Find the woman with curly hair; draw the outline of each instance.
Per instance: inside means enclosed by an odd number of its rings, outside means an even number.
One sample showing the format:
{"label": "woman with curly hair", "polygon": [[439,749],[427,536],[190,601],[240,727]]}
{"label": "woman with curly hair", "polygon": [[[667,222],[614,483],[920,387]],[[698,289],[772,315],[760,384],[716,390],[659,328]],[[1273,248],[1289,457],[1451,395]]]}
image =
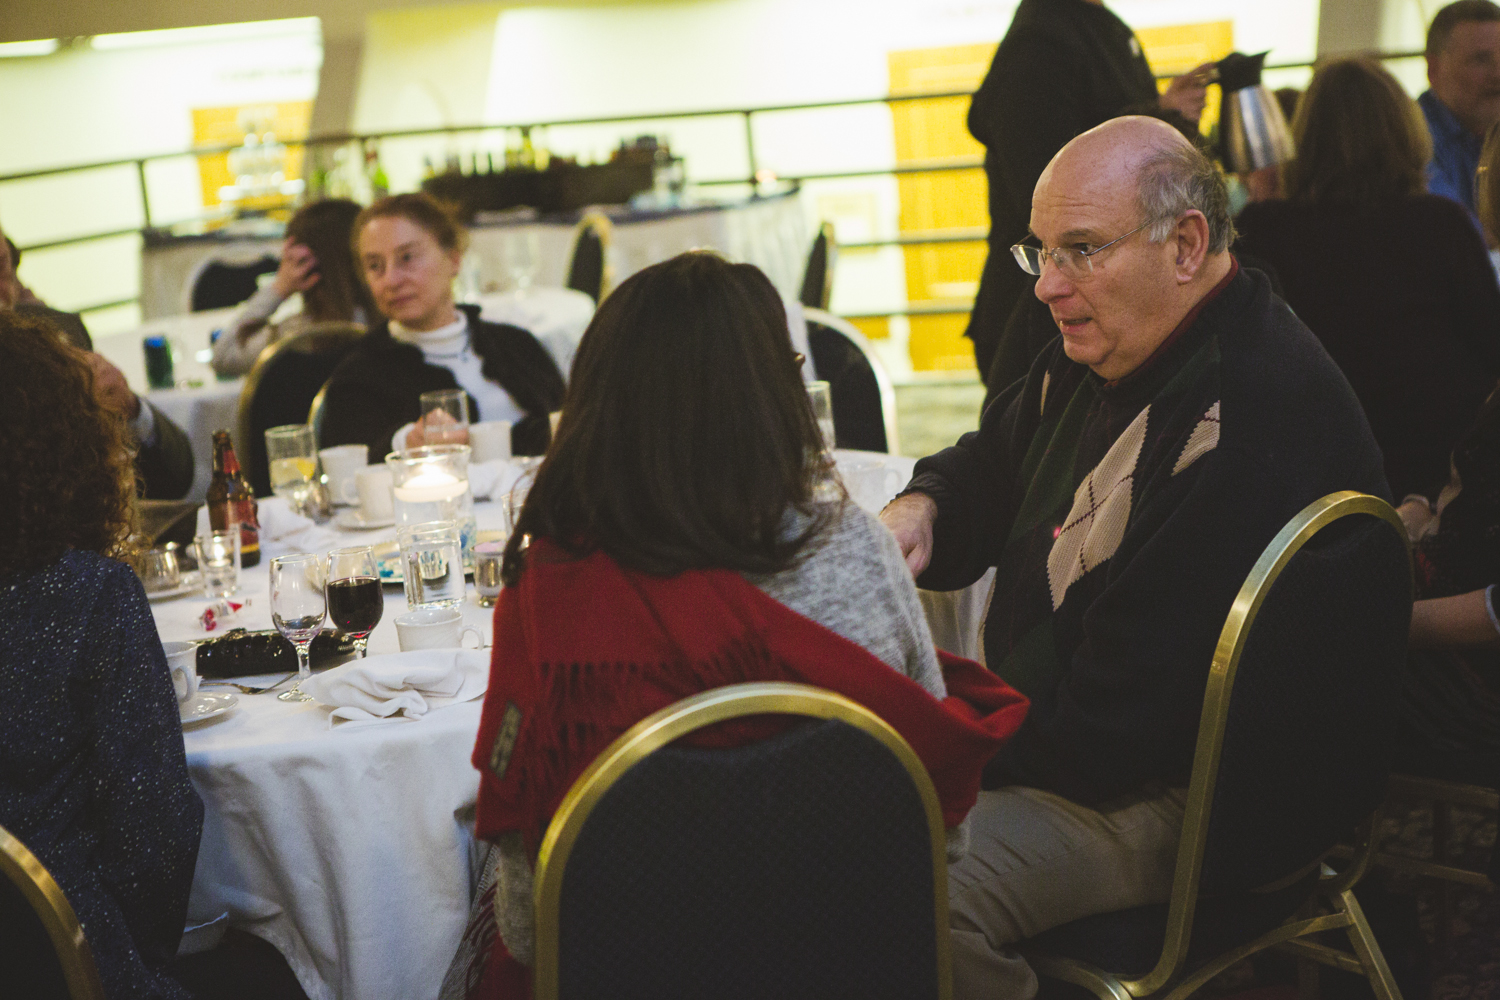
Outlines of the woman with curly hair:
{"label": "woman with curly hair", "polygon": [[[64,343],[51,325],[0,310],[0,546],[0,748],[0,825],[28,846],[56,880],[77,913],[108,997],[115,998],[186,998],[189,994],[165,973],[181,938],[204,810],[188,779],[177,702],[157,631],[139,579],[119,558],[129,526],[132,473],[121,420],[96,400],[91,372],[82,352]],[[8,934],[0,943],[0,969],[26,968],[32,957],[9,954],[17,946]]]}

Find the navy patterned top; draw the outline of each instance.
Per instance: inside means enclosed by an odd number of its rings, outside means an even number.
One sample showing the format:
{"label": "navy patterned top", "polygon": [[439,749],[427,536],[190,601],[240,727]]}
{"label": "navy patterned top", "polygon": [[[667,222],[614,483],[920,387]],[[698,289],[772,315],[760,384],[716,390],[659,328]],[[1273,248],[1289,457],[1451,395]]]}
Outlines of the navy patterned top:
{"label": "navy patterned top", "polygon": [[203,807],[188,778],[178,707],[163,651],[141,584],[128,566],[94,553],[70,550],[42,570],[0,578],[0,817],[0,824],[25,843],[53,875],[75,910],[94,955],[107,997],[115,1000],[189,997],[163,970],[175,954],[183,928],[203,820]]}

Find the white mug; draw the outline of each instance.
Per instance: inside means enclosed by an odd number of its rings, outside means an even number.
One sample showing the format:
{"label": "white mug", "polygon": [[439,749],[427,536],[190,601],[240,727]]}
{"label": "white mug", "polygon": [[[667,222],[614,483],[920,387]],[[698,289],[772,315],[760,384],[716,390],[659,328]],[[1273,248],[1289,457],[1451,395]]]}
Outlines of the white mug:
{"label": "white mug", "polygon": [[363,444],[352,444],[321,449],[318,453],[328,480],[328,486],[333,502],[345,505],[355,505],[360,503],[356,480],[357,473],[368,465],[368,446]]}
{"label": "white mug", "polygon": [[462,615],[458,610],[450,608],[428,608],[411,611],[394,618],[401,651],[458,648],[463,646],[462,638],[471,632],[476,638],[476,648],[483,648],[483,634],[477,628],[462,625]]}
{"label": "white mug", "polygon": [[873,513],[878,513],[903,485],[900,473],[878,459],[862,458],[847,458],[836,461],[836,468],[850,496],[859,506]]}
{"label": "white mug", "polygon": [[498,460],[509,460],[511,456],[511,436],[512,424],[508,421],[487,421],[469,424],[469,443],[471,450],[471,461],[476,463]]}
{"label": "white mug", "polygon": [[199,679],[196,670],[197,644],[189,642],[174,641],[162,643],[177,698],[180,704],[188,702],[198,693]]}
{"label": "white mug", "polygon": [[368,521],[391,520],[394,516],[394,506],[392,488],[393,481],[391,470],[384,465],[366,467],[357,471],[354,477],[360,505],[362,509],[364,518]]}

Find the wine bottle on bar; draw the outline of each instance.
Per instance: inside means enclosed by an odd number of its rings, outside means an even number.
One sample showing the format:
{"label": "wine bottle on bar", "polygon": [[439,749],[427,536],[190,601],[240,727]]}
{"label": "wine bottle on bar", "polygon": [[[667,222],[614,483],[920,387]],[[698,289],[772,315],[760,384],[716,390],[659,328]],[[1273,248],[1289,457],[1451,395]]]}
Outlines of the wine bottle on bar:
{"label": "wine bottle on bar", "polygon": [[258,508],[253,492],[236,458],[229,431],[221,430],[214,433],[213,476],[206,494],[211,530],[216,531],[227,531],[231,525],[237,525],[241,535],[241,567],[246,568],[258,565],[260,560]]}

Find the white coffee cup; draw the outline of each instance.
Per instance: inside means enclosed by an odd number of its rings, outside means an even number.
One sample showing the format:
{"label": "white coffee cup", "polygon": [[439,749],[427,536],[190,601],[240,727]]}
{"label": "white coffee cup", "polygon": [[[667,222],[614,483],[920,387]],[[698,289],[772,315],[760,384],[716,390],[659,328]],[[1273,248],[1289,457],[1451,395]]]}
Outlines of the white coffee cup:
{"label": "white coffee cup", "polygon": [[463,646],[462,638],[471,632],[476,638],[476,648],[481,648],[484,643],[482,634],[477,628],[462,625],[462,615],[458,610],[450,608],[428,608],[411,611],[394,618],[401,651],[458,648]]}
{"label": "white coffee cup", "polygon": [[367,521],[377,521],[394,519],[394,509],[392,488],[393,482],[391,470],[385,465],[368,466],[357,471],[354,476],[359,501],[364,517]]}
{"label": "white coffee cup", "polygon": [[333,502],[345,505],[360,504],[360,500],[355,477],[360,470],[368,466],[368,446],[363,444],[352,444],[321,449],[318,453],[328,480],[328,486]]}
{"label": "white coffee cup", "polygon": [[872,513],[878,513],[901,488],[903,484],[900,472],[877,459],[869,458],[841,458],[836,461],[836,468],[851,498],[861,507]]}
{"label": "white coffee cup", "polygon": [[469,424],[469,441],[472,462],[483,462],[499,460],[509,460],[511,456],[511,436],[512,424],[508,421],[487,421]]}
{"label": "white coffee cup", "polygon": [[189,642],[174,641],[162,643],[167,660],[177,698],[180,704],[188,702],[198,693],[199,679],[196,670],[197,644]]}

